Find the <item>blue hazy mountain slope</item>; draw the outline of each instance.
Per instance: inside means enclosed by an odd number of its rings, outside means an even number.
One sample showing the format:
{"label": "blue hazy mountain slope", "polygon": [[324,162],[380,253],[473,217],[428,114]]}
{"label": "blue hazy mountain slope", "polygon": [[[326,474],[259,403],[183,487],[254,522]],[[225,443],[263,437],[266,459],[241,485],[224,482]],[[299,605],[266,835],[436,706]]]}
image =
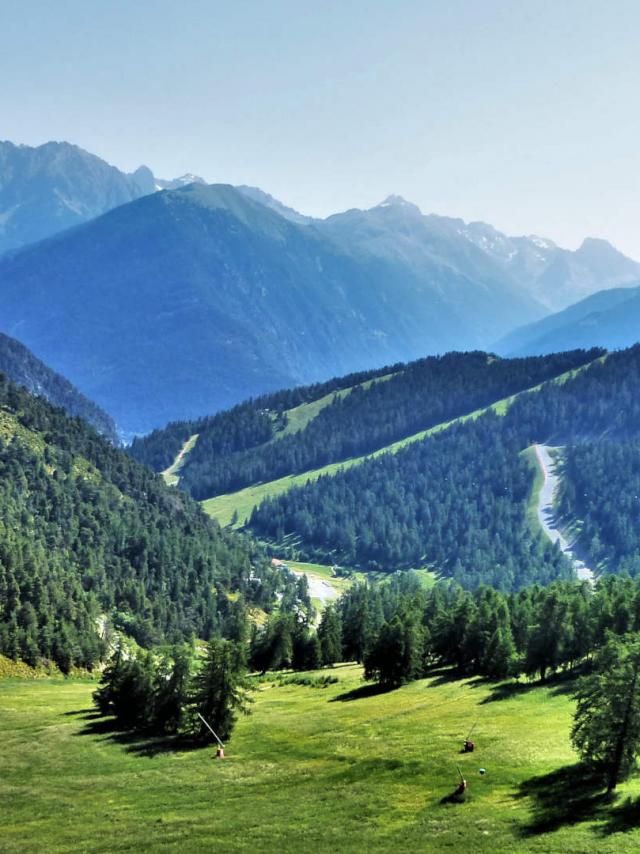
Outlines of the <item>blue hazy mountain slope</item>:
{"label": "blue hazy mountain slope", "polygon": [[144,167],[129,175],[108,164],[100,158],[66,142],[50,142],[34,148],[0,141],[0,252],[15,249],[91,219],[109,210],[155,190],[155,183],[152,173]]}
{"label": "blue hazy mountain slope", "polygon": [[18,248],[53,235],[94,218],[116,207],[161,189],[172,189],[201,179],[190,174],[170,181],[156,178],[148,167],[142,166],[130,174],[124,173],[95,155],[67,142],[51,142],[35,147],[0,140],[0,253]]}
{"label": "blue hazy mountain slope", "polygon": [[24,387],[30,393],[44,398],[50,403],[65,410],[68,415],[81,417],[112,443],[117,444],[118,438],[116,426],[112,418],[92,401],[87,398],[65,378],[55,372],[38,359],[20,342],[0,332],[0,372],[13,382]]}
{"label": "blue hazy mountain slope", "polygon": [[419,265],[396,253],[374,254],[365,247],[350,250],[315,225],[296,224],[230,186],[192,184],[181,189],[151,194],[46,241],[0,258],[0,286],[3,304],[2,329],[26,343],[38,355],[111,413],[125,433],[143,432],[171,421],[210,413],[261,392],[453,349],[471,349],[483,346],[530,316],[541,316],[544,310],[510,281],[488,270],[481,280],[473,265],[449,264],[444,257],[431,259],[423,251]]}
{"label": "blue hazy mountain slope", "polygon": [[618,288],[599,292],[577,303],[562,311],[517,329],[500,339],[492,348],[500,354],[513,356],[534,355],[555,352],[560,349],[571,349],[587,346],[599,346],[610,350],[628,347],[640,340],[640,286],[633,288]]}

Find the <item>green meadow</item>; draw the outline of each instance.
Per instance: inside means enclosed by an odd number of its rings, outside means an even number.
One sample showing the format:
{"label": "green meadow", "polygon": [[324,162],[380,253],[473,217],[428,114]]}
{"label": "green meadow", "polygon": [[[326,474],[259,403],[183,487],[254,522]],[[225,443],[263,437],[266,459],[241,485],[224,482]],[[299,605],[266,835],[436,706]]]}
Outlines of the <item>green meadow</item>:
{"label": "green meadow", "polygon": [[[577,763],[569,739],[573,703],[569,683],[560,681],[541,687],[489,684],[477,679],[458,680],[446,671],[385,694],[362,682],[360,667],[346,664],[327,671],[339,680],[325,688],[286,683],[268,675],[256,683],[252,715],[240,719],[223,761],[213,759],[213,747],[193,749],[170,740],[147,739],[115,733],[108,719],[98,719],[90,704],[95,682],[80,679],[4,680],[0,682],[1,798],[0,850],[8,854],[30,852],[178,851],[253,852],[545,852],[633,852],[640,847],[640,778],[621,786],[615,800],[608,804]],[[458,766],[470,785],[464,803],[447,800],[458,780]],[[476,752],[460,754],[461,744],[475,721]]]}

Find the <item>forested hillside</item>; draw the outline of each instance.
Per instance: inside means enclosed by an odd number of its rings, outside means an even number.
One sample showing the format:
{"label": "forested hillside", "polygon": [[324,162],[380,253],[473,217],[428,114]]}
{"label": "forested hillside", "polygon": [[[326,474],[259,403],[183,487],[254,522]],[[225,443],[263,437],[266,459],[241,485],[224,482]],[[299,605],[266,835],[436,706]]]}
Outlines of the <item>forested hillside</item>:
{"label": "forested hillside", "polygon": [[226,456],[238,450],[256,446],[273,438],[278,428],[283,426],[281,418],[287,411],[306,403],[319,400],[325,396],[400,370],[404,365],[398,364],[369,371],[358,372],[331,379],[325,382],[291,388],[258,397],[218,414],[190,421],[178,421],[153,431],[146,436],[134,438],[129,449],[130,454],[159,473],[171,464],[187,439],[197,433],[202,443],[209,445],[211,456]]}
{"label": "forested hillside", "polygon": [[567,573],[568,568],[560,554],[530,526],[527,513],[533,477],[520,453],[533,442],[562,444],[626,439],[637,435],[640,412],[640,346],[597,361],[563,383],[548,382],[540,391],[519,395],[503,417],[492,412],[407,447],[392,455],[385,455],[265,501],[251,516],[250,527],[258,534],[279,543],[291,542],[304,554],[321,554],[337,562],[379,569],[389,569],[427,564],[471,587],[485,581],[505,590]]}
{"label": "forested hillside", "polygon": [[[375,374],[359,378],[346,395],[337,395],[326,403],[301,430],[288,430],[288,396],[282,394],[262,398],[210,419],[182,426],[172,425],[167,431],[167,438],[175,436],[178,441],[165,441],[163,431],[157,431],[148,438],[133,443],[131,453],[139,459],[168,465],[167,456],[157,452],[166,446],[175,452],[189,435],[198,434],[198,441],[185,458],[180,471],[180,486],[198,499],[236,490],[253,483],[272,480],[372,452],[393,442],[475,410],[561,374],[596,358],[601,351],[576,351],[546,357],[506,360],[480,352],[447,354],[389,368],[382,382],[364,382],[376,378]],[[313,400],[326,394],[331,388],[326,384],[315,388],[315,399],[307,389],[303,397]],[[343,378],[341,388],[347,387]]]}
{"label": "forested hillside", "polygon": [[89,668],[104,656],[109,632],[115,628],[131,635],[142,645],[203,637],[222,631],[231,605],[226,592],[239,590],[248,603],[270,608],[276,591],[284,583],[251,543],[240,536],[221,531],[188,496],[166,488],[161,479],[114,447],[78,418],[72,418],[0,376],[0,653],[34,663],[41,657],[55,661],[64,671],[75,665]]}
{"label": "forested hillside", "polygon": [[581,544],[597,564],[610,571],[626,571],[636,577],[640,571],[640,439],[634,438],[627,441],[612,442],[603,437],[602,441],[570,447],[564,453],[562,469],[562,488],[559,505],[561,513],[569,520],[577,520]]}

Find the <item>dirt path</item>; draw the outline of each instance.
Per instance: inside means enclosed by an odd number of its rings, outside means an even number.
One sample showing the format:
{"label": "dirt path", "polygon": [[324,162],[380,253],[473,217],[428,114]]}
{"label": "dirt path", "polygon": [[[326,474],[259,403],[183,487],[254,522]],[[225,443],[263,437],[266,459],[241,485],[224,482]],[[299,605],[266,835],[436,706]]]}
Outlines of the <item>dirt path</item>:
{"label": "dirt path", "polygon": [[553,504],[555,495],[559,482],[559,477],[556,470],[556,464],[551,453],[552,449],[547,446],[535,444],[534,448],[537,460],[544,479],[538,497],[537,515],[541,526],[552,542],[558,542],[562,551],[572,562],[579,579],[593,582],[595,577],[592,569],[587,566],[578,556],[575,549],[575,541],[569,542],[558,526],[556,515]]}

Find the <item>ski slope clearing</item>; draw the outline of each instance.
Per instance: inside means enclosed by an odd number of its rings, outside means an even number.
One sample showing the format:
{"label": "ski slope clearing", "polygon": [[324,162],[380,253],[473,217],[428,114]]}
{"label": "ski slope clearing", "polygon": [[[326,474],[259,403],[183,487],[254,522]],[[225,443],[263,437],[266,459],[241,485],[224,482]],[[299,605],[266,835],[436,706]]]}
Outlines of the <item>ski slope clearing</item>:
{"label": "ski slope clearing", "polygon": [[540,525],[552,542],[557,542],[563,553],[572,561],[577,575],[580,580],[594,581],[594,573],[576,553],[575,540],[569,541],[559,526],[554,507],[554,502],[560,479],[557,470],[557,457],[561,450],[544,445],[536,444],[534,448],[537,461],[543,476],[543,481],[539,491],[537,505],[537,514]]}
{"label": "ski slope clearing", "polygon": [[178,453],[174,461],[162,474],[166,484],[170,486],[177,486],[180,479],[179,472],[184,462],[186,455],[193,449],[200,435],[196,433],[188,438]]}
{"label": "ski slope clearing", "polygon": [[[504,415],[516,399],[521,395],[538,391],[543,385],[539,384],[533,387],[501,399],[487,406],[413,434],[368,454],[329,464],[320,468],[297,474],[288,475],[269,482],[255,484],[234,492],[211,497],[201,502],[204,510],[222,525],[240,528],[247,524],[252,512],[265,498],[278,496],[297,486],[302,486],[308,482],[312,482],[323,476],[335,474],[383,454],[397,452],[408,445],[421,441],[454,425],[475,419],[488,412],[492,411],[499,415]],[[572,378],[593,364],[590,362],[557,376],[552,382],[563,383]],[[600,361],[603,357],[594,361]]]}

